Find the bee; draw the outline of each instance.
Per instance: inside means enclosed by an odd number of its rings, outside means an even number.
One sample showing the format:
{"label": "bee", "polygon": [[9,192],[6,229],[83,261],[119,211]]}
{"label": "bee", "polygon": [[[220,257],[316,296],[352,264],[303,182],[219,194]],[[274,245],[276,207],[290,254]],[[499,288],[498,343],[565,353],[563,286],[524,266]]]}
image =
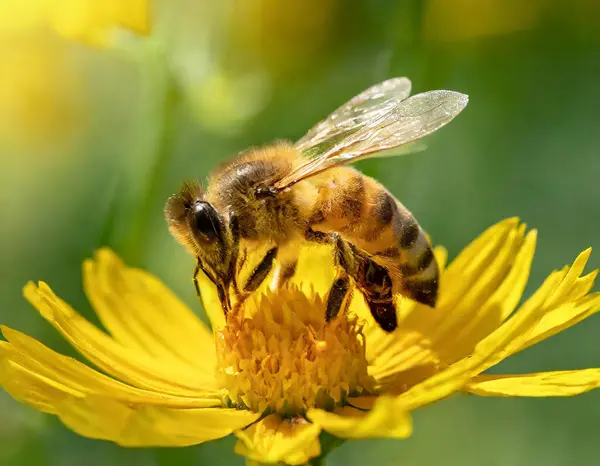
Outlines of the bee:
{"label": "bee", "polygon": [[[448,90],[436,90],[410,96],[411,82],[406,78],[394,78],[370,87],[333,112],[294,144],[283,142],[245,152],[219,167],[210,177],[205,190],[198,182],[186,182],[180,191],[167,200],[165,214],[170,233],[195,256],[197,262],[194,280],[199,294],[197,276],[201,270],[215,285],[225,314],[232,310],[231,293],[240,301],[261,285],[273,269],[272,288],[280,287],[295,274],[299,242],[306,241],[332,245],[337,273],[326,300],[326,320],[333,319],[347,303],[352,283],[360,290],[375,320],[384,331],[391,332],[398,326],[394,297],[398,294],[432,307],[436,304],[439,270],[428,238],[411,212],[377,181],[346,165],[366,158],[410,153],[421,149],[420,140],[447,124],[463,110],[469,101],[466,95]],[[242,240],[247,250],[265,242],[272,245],[243,284],[237,284],[237,276],[245,257],[240,245]]]}

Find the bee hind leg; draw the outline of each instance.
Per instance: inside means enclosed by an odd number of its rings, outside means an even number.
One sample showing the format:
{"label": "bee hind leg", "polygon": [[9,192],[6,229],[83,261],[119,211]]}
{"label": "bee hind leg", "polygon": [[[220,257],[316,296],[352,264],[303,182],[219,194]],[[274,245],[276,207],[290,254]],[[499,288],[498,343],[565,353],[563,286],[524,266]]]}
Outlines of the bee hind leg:
{"label": "bee hind leg", "polygon": [[[305,235],[307,240],[325,244],[332,244],[335,249],[334,253],[336,262],[346,274],[354,280],[358,288],[362,293],[373,317],[380,327],[387,332],[391,332],[396,329],[398,324],[395,304],[393,299],[392,286],[392,281],[386,269],[374,261],[369,254],[360,250],[350,243],[346,241],[337,233],[326,233],[313,230],[309,228]],[[327,320],[338,314],[342,304],[345,300],[343,293],[344,287],[349,288],[349,282],[343,281],[343,276],[338,275],[331,289],[328,300],[326,314]]]}
{"label": "bee hind leg", "polygon": [[351,300],[350,283],[350,278],[344,271],[335,279],[331,287],[327,300],[325,316],[326,321],[328,322],[335,317],[341,312],[344,313]]}
{"label": "bee hind leg", "polygon": [[357,282],[359,288],[363,293],[372,315],[381,328],[387,332],[393,332],[398,326],[396,308],[393,298],[392,287],[392,281],[386,269],[369,258],[365,258],[359,272]]}

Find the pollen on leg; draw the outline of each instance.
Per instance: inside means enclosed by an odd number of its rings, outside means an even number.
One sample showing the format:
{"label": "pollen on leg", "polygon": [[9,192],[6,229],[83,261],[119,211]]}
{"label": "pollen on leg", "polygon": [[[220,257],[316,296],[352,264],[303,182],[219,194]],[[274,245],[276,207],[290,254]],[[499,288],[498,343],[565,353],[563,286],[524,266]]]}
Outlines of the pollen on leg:
{"label": "pollen on leg", "polygon": [[286,415],[294,415],[312,407],[331,409],[345,402],[346,397],[372,392],[374,381],[367,373],[365,342],[361,324],[356,316],[339,315],[327,323],[325,319],[325,301],[317,295],[306,295],[293,285],[247,299],[240,308],[228,314],[226,327],[215,330],[218,364],[218,376],[226,392],[226,401],[232,405],[246,407],[259,412],[270,410]]}

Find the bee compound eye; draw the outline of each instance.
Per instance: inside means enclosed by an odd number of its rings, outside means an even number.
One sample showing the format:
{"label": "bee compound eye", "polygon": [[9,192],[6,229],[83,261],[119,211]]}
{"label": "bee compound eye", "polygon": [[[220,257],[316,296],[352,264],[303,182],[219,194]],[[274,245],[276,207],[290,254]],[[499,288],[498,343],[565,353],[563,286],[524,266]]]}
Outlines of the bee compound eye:
{"label": "bee compound eye", "polygon": [[219,236],[220,227],[220,223],[218,215],[214,208],[209,204],[205,202],[196,202],[192,207],[193,216],[192,219],[194,230],[208,240],[213,240]]}

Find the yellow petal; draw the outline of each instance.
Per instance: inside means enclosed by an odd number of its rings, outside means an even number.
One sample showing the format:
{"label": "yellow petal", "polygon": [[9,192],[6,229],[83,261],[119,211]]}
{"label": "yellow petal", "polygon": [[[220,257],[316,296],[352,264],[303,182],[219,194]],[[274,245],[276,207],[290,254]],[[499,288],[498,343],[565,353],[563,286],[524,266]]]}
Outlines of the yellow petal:
{"label": "yellow petal", "polygon": [[[370,373],[384,389],[397,383],[394,378],[403,381],[405,372],[421,366],[451,363],[467,355],[479,341],[499,325],[512,311],[518,302],[528,277],[530,264],[535,246],[535,232],[531,232],[523,239],[525,227],[519,224],[517,219],[508,219],[488,229],[459,255],[444,272],[441,279],[439,305],[435,310],[419,305],[404,319],[395,334],[386,337],[390,343],[384,347],[380,345],[378,353],[369,352],[371,368]],[[371,335],[367,335],[367,340],[370,346]]]}
{"label": "yellow petal", "polygon": [[393,397],[379,397],[370,411],[364,411],[348,406],[338,408],[333,412],[329,412],[319,409],[310,409],[307,413],[307,417],[315,423],[320,425],[327,431],[336,436],[343,438],[408,438],[412,432],[412,421],[409,413],[399,405]]}
{"label": "yellow petal", "polygon": [[[56,381],[50,380],[32,372],[5,357],[0,357],[0,385],[15,399],[41,411],[54,414],[55,410],[54,406],[68,395],[72,394],[70,389]],[[0,341],[0,352],[5,353],[10,346],[5,342]]]}
{"label": "yellow petal", "polygon": [[296,272],[291,281],[307,294],[311,291],[309,287],[316,293],[322,296],[326,295],[329,291],[335,277],[336,270],[333,266],[334,262],[334,253],[331,247],[326,245],[312,245],[303,247],[300,252]]}
{"label": "yellow petal", "polygon": [[[364,330],[370,374],[377,379],[385,376],[388,372],[396,372],[428,361],[437,360],[437,356],[429,349],[429,343],[426,336],[419,331],[410,328],[404,324],[409,315],[417,309],[422,313],[424,307],[409,299],[402,299],[397,303],[401,323],[396,331],[391,334],[383,331],[379,326],[372,322],[369,309],[364,303],[364,299],[359,296],[360,299],[353,299],[351,310],[367,321]],[[434,248],[435,257],[440,267],[440,279],[444,280],[444,269],[447,258],[447,250],[439,246]],[[404,366],[401,366],[395,358],[401,358]],[[432,309],[428,308],[427,312],[431,313]]]}
{"label": "yellow petal", "polygon": [[586,295],[593,286],[597,271],[593,272],[582,277],[578,276],[582,273],[591,251],[587,250],[579,255],[568,274],[564,271],[554,272],[548,280],[552,280],[553,286],[546,295],[548,310],[540,322],[533,330],[524,344],[520,349],[524,349],[550,337],[572,326],[600,310],[600,293],[594,293]]}
{"label": "yellow petal", "polygon": [[572,266],[553,273],[547,278],[539,289],[523,305],[521,309],[538,307],[544,311],[541,319],[521,341],[519,345],[513,345],[511,353],[506,355],[514,354],[571,326],[597,311],[600,307],[600,293],[586,295],[593,284],[594,272],[583,277],[581,275],[589,258],[591,252],[589,248],[577,257]]}
{"label": "yellow petal", "polygon": [[465,389],[470,392],[482,396],[516,396],[539,397],[562,396],[573,396],[600,387],[600,368],[589,369],[558,371],[518,375],[482,375],[475,378]]}
{"label": "yellow petal", "polygon": [[262,463],[283,463],[291,465],[307,464],[310,459],[320,455],[321,451],[319,437],[321,429],[319,425],[310,423],[303,418],[283,419],[277,414],[271,414],[258,422],[236,433],[239,438],[234,451],[239,454]]}
{"label": "yellow petal", "polygon": [[150,24],[148,0],[130,0],[126,2],[115,0],[61,0],[54,3],[50,10],[52,24],[59,33],[66,37],[80,39],[98,45],[105,45],[111,31],[118,26],[125,27],[141,34],[148,34],[150,30]]}
{"label": "yellow petal", "polygon": [[0,344],[0,360],[4,363],[0,370],[0,385],[8,384],[9,391],[15,398],[30,404],[31,393],[37,393],[36,398],[44,401],[46,407],[45,411],[55,412],[54,407],[65,398],[65,394],[78,396],[91,395],[100,395],[132,404],[144,404],[191,408],[221,406],[221,401],[218,393],[198,393],[196,397],[181,397],[139,389],[120,382],[98,372],[78,361],[55,352],[34,339],[20,332],[2,326],[2,332],[8,341]]}
{"label": "yellow petal", "polygon": [[472,354],[464,358],[407,390],[396,398],[399,406],[407,410],[412,410],[446,397],[461,389],[475,376],[504,359],[522,345],[528,334],[540,320],[545,312],[545,308],[532,305],[525,305],[516,312],[514,316],[493,332],[476,346]]}
{"label": "yellow petal", "polygon": [[[357,299],[353,299],[351,311],[366,320],[366,324],[364,329],[365,339],[367,343],[367,357],[372,370],[377,373],[380,370],[384,371],[384,367],[389,359],[394,357],[399,353],[407,354],[403,351],[409,347],[416,348],[413,342],[424,337],[419,332],[415,339],[415,332],[409,330],[404,323],[410,314],[417,308],[422,308],[416,302],[409,299],[400,299],[396,302],[398,309],[399,320],[401,323],[397,331],[391,334],[387,332],[382,331],[380,327],[373,322],[369,310],[361,296]],[[447,259],[447,250],[440,246],[434,247],[434,254],[437,262],[440,268],[440,281],[444,281],[444,269]],[[413,357],[419,357],[424,355],[418,354]],[[426,349],[422,345],[421,349]]]}
{"label": "yellow petal", "polygon": [[476,307],[465,320],[443,339],[438,342],[439,347],[443,347],[443,358],[446,363],[451,363],[469,354],[476,344],[498,327],[516,308],[520,300],[528,280],[535,249],[537,232],[534,230],[528,233],[522,245],[518,251],[506,276],[496,289],[480,307]]}
{"label": "yellow petal", "polygon": [[[498,291],[513,268],[516,259],[526,243],[529,252],[524,256],[530,260],[535,246],[535,232],[530,232],[527,243],[524,238],[525,225],[520,225],[514,221],[500,223],[492,228],[493,237],[479,251],[467,265],[463,265],[463,253],[451,263],[445,274],[444,288],[440,290],[439,304],[436,309],[436,314],[443,317],[432,326],[431,324],[421,328],[430,338],[444,359],[453,362],[457,355],[453,354],[451,344],[456,341],[456,333],[461,331],[473,321],[479,321],[478,314],[486,305],[491,296]],[[499,312],[492,323],[496,328],[515,307],[506,306],[505,315]],[[517,277],[527,281],[529,270],[529,262],[526,266],[518,271]],[[514,289],[511,303],[516,298],[515,306],[521,296],[523,287]],[[471,251],[469,246],[466,250],[469,256]],[[495,316],[488,316],[491,320]]]}
{"label": "yellow petal", "polygon": [[140,407],[130,406],[113,400],[100,397],[87,397],[83,398],[67,397],[57,408],[57,415],[67,426],[79,434],[88,437],[112,441],[124,446],[134,447],[145,446],[188,446],[224,437],[252,422],[259,417],[259,414],[245,411],[220,408],[176,409],[144,406]]}
{"label": "yellow petal", "polygon": [[133,30],[139,34],[146,35],[150,33],[151,27],[151,20],[149,0],[130,0],[126,2],[118,1],[119,10],[118,15],[118,23],[123,27]]}
{"label": "yellow petal", "polygon": [[223,328],[226,324],[225,317],[218,294],[216,287],[204,273],[200,271],[197,276],[198,284],[201,291],[201,295],[200,298],[204,309],[208,317],[213,328]]}
{"label": "yellow petal", "polygon": [[107,249],[97,251],[95,259],[85,261],[83,267],[84,288],[91,303],[102,323],[115,339],[124,346],[144,352],[156,358],[179,361],[190,365],[192,370],[199,369],[209,373],[215,372],[216,358],[212,333],[158,278],[141,270],[127,267],[113,252]]}
{"label": "yellow petal", "polygon": [[188,365],[171,362],[165,365],[163,360],[153,358],[142,352],[123,346],[97,328],[78,314],[63,301],[55,295],[45,283],[40,283],[39,288],[30,282],[24,289],[24,295],[53,326],[79,351],[88,359],[108,373],[136,387],[174,395],[194,397],[199,393],[213,392],[218,389],[214,374],[199,371],[191,371]]}

